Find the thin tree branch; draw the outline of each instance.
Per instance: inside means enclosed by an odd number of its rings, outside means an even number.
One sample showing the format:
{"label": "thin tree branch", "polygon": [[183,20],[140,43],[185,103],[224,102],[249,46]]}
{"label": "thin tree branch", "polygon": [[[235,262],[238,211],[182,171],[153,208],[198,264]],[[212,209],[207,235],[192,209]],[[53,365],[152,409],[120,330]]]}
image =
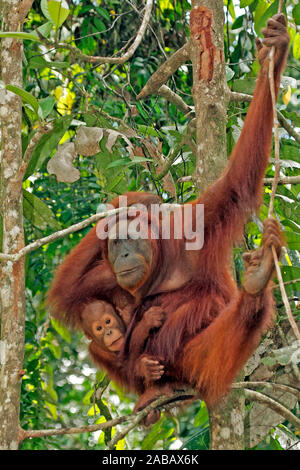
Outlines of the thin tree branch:
{"label": "thin tree branch", "polygon": [[[300,182],[300,175],[296,175],[298,176],[283,176],[279,177],[277,184],[279,185],[292,184],[299,184]],[[264,185],[271,185],[273,182],[274,178],[265,178],[264,181]]]}
{"label": "thin tree branch", "polygon": [[85,62],[96,63],[100,65],[104,63],[113,64],[117,64],[119,65],[124,63],[131,58],[139,46],[143,38],[148,25],[151,18],[151,13],[153,5],[153,0],[147,0],[145,8],[145,11],[141,26],[140,27],[133,43],[128,50],[123,56],[119,57],[111,57],[91,56],[83,53],[76,47],[66,43],[60,43],[56,44],[39,35],[42,42],[48,46],[53,47],[58,50],[61,49],[66,49],[71,51],[76,58]]}
{"label": "thin tree branch", "polygon": [[245,396],[249,399],[263,404],[267,406],[294,425],[298,429],[300,429],[300,419],[298,418],[290,411],[284,406],[278,402],[264,394],[253,390],[245,389]]}
{"label": "thin tree branch", "polygon": [[[292,184],[300,184],[300,175],[296,175],[298,176],[285,176],[279,177],[278,183],[279,185]],[[178,182],[189,182],[193,181],[192,176],[185,176],[178,178]],[[269,186],[267,185],[272,185],[273,181],[273,178],[264,178],[264,185]]]}
{"label": "thin tree branch", "polygon": [[96,214],[84,220],[65,229],[55,232],[48,236],[37,240],[26,246],[24,248],[13,254],[0,253],[0,261],[9,261],[16,262],[26,255],[46,244],[53,242],[70,234],[80,230],[86,227],[102,218],[108,217],[128,209],[125,207],[115,209]]}
{"label": "thin tree branch", "polygon": [[154,401],[142,410],[127,416],[122,416],[102,423],[78,427],[74,427],[57,429],[27,430],[20,428],[19,433],[19,443],[28,438],[52,436],[52,435],[75,434],[89,432],[102,431],[125,422],[130,422],[130,425],[122,432],[115,434],[114,438],[109,442],[109,447],[114,447],[117,442],[121,439],[132,429],[136,426],[153,410],[161,408],[162,406],[171,402],[174,406],[178,405],[178,402],[195,396],[195,392],[192,390],[183,390],[173,394],[172,396],[163,396]]}
{"label": "thin tree branch", "polygon": [[[300,278],[296,279],[295,279],[288,281],[284,282],[284,285],[289,285],[295,283],[300,282]],[[271,288],[275,289],[280,287],[279,285],[275,285]]]}
{"label": "thin tree branch", "polygon": [[290,393],[296,396],[299,401],[300,397],[300,390],[296,388],[283,384],[270,382],[258,381],[251,381],[247,382],[236,382],[232,384],[232,389],[237,389],[241,388],[245,389],[253,387],[263,387],[269,390],[274,391],[272,390],[277,390],[281,391],[285,393]]}
{"label": "thin tree branch", "polygon": [[93,432],[101,430],[102,431],[122,423],[130,419],[130,416],[122,416],[103,423],[79,427],[75,427],[55,429],[30,430],[25,430],[21,428],[19,431],[19,444],[25,439],[30,438],[51,436],[55,435],[74,434],[89,432]]}
{"label": "thin tree branch", "polygon": [[158,95],[163,97],[167,100],[172,103],[180,110],[184,113],[187,114],[193,111],[193,109],[185,103],[185,101],[177,94],[171,90],[168,86],[164,85],[163,85],[158,89],[157,93]]}
{"label": "thin tree branch", "polygon": [[160,88],[177,70],[177,69],[189,59],[189,52],[190,42],[188,42],[172,55],[167,61],[162,64],[159,68],[150,78],[145,86],[139,94],[138,93],[137,99],[145,99],[149,95],[157,92]]}

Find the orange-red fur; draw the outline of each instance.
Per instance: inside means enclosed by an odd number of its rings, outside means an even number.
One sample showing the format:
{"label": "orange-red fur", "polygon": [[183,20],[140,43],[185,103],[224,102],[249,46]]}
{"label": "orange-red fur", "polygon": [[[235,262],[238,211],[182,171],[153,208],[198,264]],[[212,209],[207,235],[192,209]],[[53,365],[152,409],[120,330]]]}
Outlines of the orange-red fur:
{"label": "orange-red fur", "polygon": [[[145,386],[135,374],[135,359],[130,356],[131,347],[141,339],[133,333],[149,306],[158,305],[167,313],[165,322],[155,334],[150,333],[144,348],[145,353],[161,360],[165,366],[165,374],[157,384],[158,388],[165,385],[181,383],[194,385],[208,404],[212,405],[224,395],[239,370],[256,347],[262,334],[271,323],[272,311],[272,297],[268,287],[257,296],[251,296],[243,290],[239,291],[231,276],[229,259],[233,243],[240,239],[245,222],[250,214],[258,209],[261,201],[263,178],[268,162],[271,145],[273,117],[268,71],[268,59],[264,60],[270,48],[264,47],[258,52],[263,64],[259,74],[254,95],[239,139],[224,173],[192,206],[194,211],[196,203],[203,203],[205,210],[204,245],[200,251],[185,251],[185,240],[151,240],[154,252],[150,278],[145,286],[132,294],[142,303],[136,310],[129,327],[122,358],[127,374],[120,371],[111,371],[125,386],[150,395]],[[76,321],[78,306],[88,296],[101,298],[116,292],[116,296],[125,294],[117,285],[102,244],[97,238],[94,228],[71,254],[58,273],[48,298],[58,316],[69,323]],[[289,39],[288,34],[283,31],[276,44],[275,63],[276,93],[279,87],[280,74],[285,64]],[[160,289],[164,281],[174,270],[184,273],[187,281],[179,288],[164,292]]]}

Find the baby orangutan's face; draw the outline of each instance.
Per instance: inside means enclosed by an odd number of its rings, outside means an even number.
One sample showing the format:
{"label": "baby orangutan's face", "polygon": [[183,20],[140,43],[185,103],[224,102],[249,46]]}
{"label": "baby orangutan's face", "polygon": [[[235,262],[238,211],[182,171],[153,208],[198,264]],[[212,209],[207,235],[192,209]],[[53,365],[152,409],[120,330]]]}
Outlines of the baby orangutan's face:
{"label": "baby orangutan's face", "polygon": [[115,353],[119,352],[123,344],[125,329],[124,325],[120,317],[116,313],[113,307],[109,303],[102,301],[95,301],[85,307],[82,313],[82,324],[84,332],[88,338],[96,342],[96,344],[106,351],[115,352]]}

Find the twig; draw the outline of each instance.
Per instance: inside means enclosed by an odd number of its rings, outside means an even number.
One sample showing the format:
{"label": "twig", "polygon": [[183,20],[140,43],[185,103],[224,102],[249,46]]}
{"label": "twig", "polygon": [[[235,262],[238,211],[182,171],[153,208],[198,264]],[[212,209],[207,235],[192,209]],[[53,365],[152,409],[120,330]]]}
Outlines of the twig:
{"label": "twig", "polygon": [[[284,282],[284,285],[289,285],[295,283],[300,282],[300,278],[296,279],[295,279],[288,281]],[[271,288],[275,289],[280,287],[279,285],[275,285]]]}
{"label": "twig", "polygon": [[281,391],[285,393],[290,393],[296,396],[299,401],[300,395],[300,390],[296,388],[284,384],[269,382],[260,381],[256,381],[254,382],[250,381],[248,382],[236,382],[231,385],[233,389],[255,387],[263,387],[270,390],[276,389]]}
{"label": "twig", "polygon": [[284,406],[273,399],[262,393],[253,390],[245,389],[245,394],[246,398],[259,402],[267,406],[294,425],[296,428],[300,429],[300,419],[298,418],[290,411]]}
{"label": "twig", "polygon": [[9,261],[16,262],[24,256],[36,250],[42,246],[49,243],[53,242],[70,234],[80,230],[86,227],[102,218],[108,217],[119,213],[119,212],[127,210],[126,206],[97,214],[96,214],[84,220],[65,229],[55,232],[48,236],[37,240],[26,246],[17,252],[13,254],[0,253],[0,261]]}

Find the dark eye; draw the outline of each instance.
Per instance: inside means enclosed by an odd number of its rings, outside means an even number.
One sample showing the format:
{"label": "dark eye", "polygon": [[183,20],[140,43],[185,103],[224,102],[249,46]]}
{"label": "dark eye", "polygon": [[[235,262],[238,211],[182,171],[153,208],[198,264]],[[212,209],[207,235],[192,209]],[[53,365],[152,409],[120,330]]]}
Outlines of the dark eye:
{"label": "dark eye", "polygon": [[97,331],[101,331],[102,329],[101,325],[100,327],[99,325],[97,328]]}
{"label": "dark eye", "polygon": [[106,324],[109,324],[110,323],[110,319],[107,319],[106,322]]}

